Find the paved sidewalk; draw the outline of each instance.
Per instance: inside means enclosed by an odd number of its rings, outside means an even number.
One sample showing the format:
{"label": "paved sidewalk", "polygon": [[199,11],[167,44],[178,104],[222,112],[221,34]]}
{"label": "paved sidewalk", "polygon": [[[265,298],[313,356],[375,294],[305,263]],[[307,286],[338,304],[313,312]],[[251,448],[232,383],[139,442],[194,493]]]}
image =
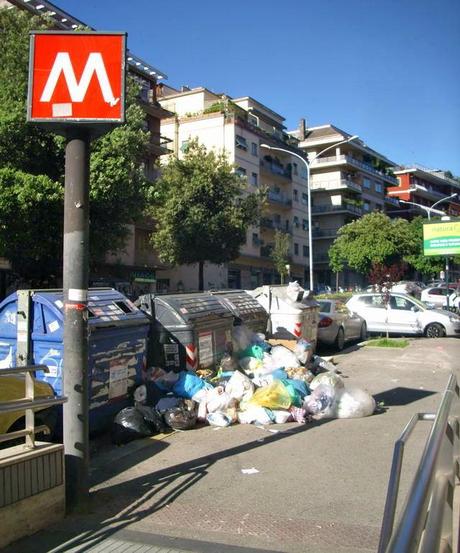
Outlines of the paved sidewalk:
{"label": "paved sidewalk", "polygon": [[[403,350],[352,347],[335,358],[348,386],[367,388],[385,408],[383,413],[363,419],[320,421],[304,425],[290,424],[261,428],[250,425],[237,425],[227,428],[204,427],[186,432],[177,432],[159,439],[149,439],[99,452],[93,459],[91,499],[85,512],[67,517],[64,522],[6,548],[4,553],[106,551],[137,553],[157,552],[236,553],[367,553],[376,552],[394,442],[414,412],[436,410],[451,371],[458,373],[460,341],[456,339],[419,339]],[[431,424],[419,423],[405,452],[401,498],[407,491]],[[253,469],[252,474],[243,474],[242,469]]]}

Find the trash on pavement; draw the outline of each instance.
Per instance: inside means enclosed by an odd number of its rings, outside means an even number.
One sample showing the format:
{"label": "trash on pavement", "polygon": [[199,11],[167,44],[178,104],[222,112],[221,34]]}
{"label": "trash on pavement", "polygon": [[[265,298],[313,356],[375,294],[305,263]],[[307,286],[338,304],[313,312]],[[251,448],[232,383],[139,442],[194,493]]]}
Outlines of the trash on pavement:
{"label": "trash on pavement", "polygon": [[117,414],[112,425],[111,434],[112,442],[116,445],[122,445],[134,440],[150,436],[155,432],[150,425],[145,419],[144,414],[136,407],[126,407]]}
{"label": "trash on pavement", "polygon": [[339,390],[336,407],[337,418],[355,418],[366,417],[372,415],[376,408],[376,404],[375,400],[372,396],[362,389],[351,388]]}
{"label": "trash on pavement", "polygon": [[167,425],[176,430],[188,430],[195,427],[197,418],[196,404],[190,400],[183,400],[178,406],[168,410],[164,414],[164,418]]}
{"label": "trash on pavement", "polygon": [[259,473],[259,469],[258,471],[257,469],[253,467],[249,469],[241,469],[241,472],[244,474],[254,474]]}

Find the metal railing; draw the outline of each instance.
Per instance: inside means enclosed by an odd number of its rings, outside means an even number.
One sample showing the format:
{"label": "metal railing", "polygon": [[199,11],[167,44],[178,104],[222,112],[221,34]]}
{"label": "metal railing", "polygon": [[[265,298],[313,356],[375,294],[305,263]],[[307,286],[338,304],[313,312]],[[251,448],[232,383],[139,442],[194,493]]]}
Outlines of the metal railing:
{"label": "metal railing", "polygon": [[25,446],[29,449],[35,448],[35,434],[41,433],[49,431],[46,425],[35,426],[35,422],[34,411],[62,404],[66,402],[67,398],[63,396],[45,397],[35,398],[35,390],[33,372],[38,371],[49,372],[49,368],[45,365],[31,365],[25,366],[6,368],[0,370],[0,375],[13,374],[25,374],[25,398],[11,400],[0,402],[0,414],[25,411],[25,429],[3,434],[0,434],[0,443],[25,436]]}
{"label": "metal railing", "polygon": [[[395,444],[382,525],[378,553],[446,553],[453,551],[453,499],[455,484],[455,479],[459,477],[459,421],[460,405],[459,390],[456,377],[451,374],[436,415],[429,413],[419,413],[414,415]],[[394,524],[405,445],[418,421],[433,421],[433,425],[403,509],[395,529]]]}

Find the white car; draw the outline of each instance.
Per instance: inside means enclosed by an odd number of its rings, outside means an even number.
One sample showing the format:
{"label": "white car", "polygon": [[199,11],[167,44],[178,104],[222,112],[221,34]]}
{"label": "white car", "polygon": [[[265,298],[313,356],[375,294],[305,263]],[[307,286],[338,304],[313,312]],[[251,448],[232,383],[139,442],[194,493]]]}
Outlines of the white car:
{"label": "white car", "polygon": [[392,286],[391,289],[392,292],[402,293],[414,296],[420,298],[421,293],[422,289],[416,282],[410,281],[400,281]]}
{"label": "white car", "polygon": [[368,331],[381,333],[385,332],[412,335],[424,335],[431,338],[447,336],[460,336],[460,318],[457,314],[438,309],[432,309],[422,302],[410,296],[391,292],[389,296],[389,300],[386,306],[383,294],[374,293],[356,294],[346,303],[350,310],[360,315],[366,321]]}
{"label": "white car", "polygon": [[445,286],[444,287],[438,286],[434,286],[422,290],[420,299],[425,303],[432,304],[437,307],[441,307],[446,305],[447,291],[449,294],[449,304],[451,307],[454,306],[456,300],[458,306],[457,290],[453,287],[449,287],[448,292]]}

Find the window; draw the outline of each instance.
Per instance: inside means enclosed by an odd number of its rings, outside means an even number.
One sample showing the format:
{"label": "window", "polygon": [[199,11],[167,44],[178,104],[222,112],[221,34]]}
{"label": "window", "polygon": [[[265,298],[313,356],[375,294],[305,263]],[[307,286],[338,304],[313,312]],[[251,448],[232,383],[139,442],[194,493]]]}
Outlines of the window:
{"label": "window", "polygon": [[308,203],[308,194],[306,193],[302,193],[302,204],[307,205]]}
{"label": "window", "polygon": [[298,175],[298,167],[297,163],[293,163],[293,173],[294,175]]}
{"label": "window", "polygon": [[305,231],[309,230],[308,229],[308,220],[306,219],[302,219],[302,229]]}
{"label": "window", "polygon": [[306,167],[302,165],[300,169],[300,174],[301,178],[306,179],[307,179],[307,171]]}
{"label": "window", "polygon": [[308,247],[305,245],[303,245],[303,257],[308,257]]}
{"label": "window", "polygon": [[[390,299],[390,305],[391,309],[402,310],[410,311],[416,305],[402,297],[396,296],[391,296]],[[419,310],[417,307],[417,311]]]}
{"label": "window", "polygon": [[377,295],[365,296],[359,298],[359,302],[370,308],[385,308],[384,300],[381,294]]}
{"label": "window", "polygon": [[254,246],[258,246],[261,245],[260,242],[258,233],[253,233],[252,236],[252,243]]}
{"label": "window", "polygon": [[300,225],[298,216],[294,216],[293,219],[293,224],[295,228],[299,228]]}
{"label": "window", "polygon": [[298,190],[296,189],[294,189],[293,192],[293,197],[294,201],[298,202],[299,200],[298,194]]}
{"label": "window", "polygon": [[370,203],[366,201],[363,203],[363,207],[364,211],[370,211]]}
{"label": "window", "polygon": [[255,126],[259,126],[259,118],[256,116],[252,114],[248,114],[248,122],[253,125]]}
{"label": "window", "polygon": [[251,143],[251,154],[255,156],[258,156],[258,146],[255,142]]}
{"label": "window", "polygon": [[375,185],[375,192],[380,193],[384,192],[383,191],[383,186],[381,182],[377,182],[376,180]]}
{"label": "window", "polygon": [[182,141],[180,149],[182,153],[186,153],[188,149],[190,140],[184,140],[186,141]]}
{"label": "window", "polygon": [[371,183],[370,179],[364,177],[363,180],[363,188],[368,189],[370,189],[371,185]]}
{"label": "window", "polygon": [[236,135],[235,138],[236,147],[242,150],[247,151],[247,142],[245,138],[239,135]]}
{"label": "window", "polygon": [[251,174],[251,183],[253,186],[257,186],[258,184],[258,177],[257,173],[253,172]]}
{"label": "window", "polygon": [[294,254],[297,255],[299,254],[299,245],[298,243],[294,243]]}
{"label": "window", "polygon": [[235,172],[236,174],[242,178],[246,177],[247,174],[246,169],[242,168],[243,167],[238,167]]}

